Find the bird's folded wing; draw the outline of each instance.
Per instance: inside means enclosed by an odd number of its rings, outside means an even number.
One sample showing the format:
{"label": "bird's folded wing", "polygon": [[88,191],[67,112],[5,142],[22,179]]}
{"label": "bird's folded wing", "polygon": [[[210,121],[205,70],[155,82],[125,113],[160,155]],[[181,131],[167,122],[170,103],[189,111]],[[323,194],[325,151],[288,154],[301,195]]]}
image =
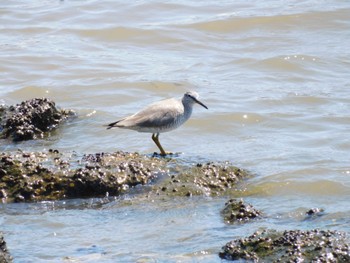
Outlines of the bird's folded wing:
{"label": "bird's folded wing", "polygon": [[131,116],[126,118],[122,121],[118,123],[118,126],[131,127],[136,126],[145,128],[160,127],[168,127],[172,125],[176,122],[177,117],[182,113],[181,109],[173,106],[175,105],[170,105],[162,104],[161,107],[157,104],[154,104],[139,112]]}

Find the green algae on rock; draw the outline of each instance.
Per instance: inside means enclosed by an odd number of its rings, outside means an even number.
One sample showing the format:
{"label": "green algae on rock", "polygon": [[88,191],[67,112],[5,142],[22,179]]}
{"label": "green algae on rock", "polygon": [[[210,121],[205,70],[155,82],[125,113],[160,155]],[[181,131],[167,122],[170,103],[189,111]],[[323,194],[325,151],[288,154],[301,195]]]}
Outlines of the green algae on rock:
{"label": "green algae on rock", "polygon": [[225,203],[225,206],[221,213],[224,218],[225,223],[231,224],[239,222],[245,222],[261,217],[261,212],[253,207],[252,205],[246,203],[245,204],[243,200],[230,199],[229,201]]}
{"label": "green algae on rock", "polygon": [[343,232],[327,230],[325,231],[316,229],[307,231],[295,230],[280,232],[273,230],[269,230],[259,231],[248,237],[231,241],[224,246],[219,254],[221,258],[229,260],[247,260],[255,262],[345,262],[350,262],[350,255],[349,240]]}
{"label": "green algae on rock", "polygon": [[65,198],[82,197],[100,197],[108,195],[118,195],[124,192],[131,187],[139,184],[143,185],[148,183],[160,174],[165,173],[166,165],[166,160],[162,159],[150,158],[136,154],[120,152],[109,154],[98,154],[85,156],[82,158],[72,155],[67,157],[57,151],[50,150],[46,153],[30,153],[18,152],[10,154],[6,153],[0,154],[0,197],[4,200],[10,202],[53,200]]}
{"label": "green algae on rock", "polygon": [[185,168],[172,176],[152,189],[159,195],[180,196],[204,195],[209,196],[221,196],[227,194],[230,190],[234,190],[239,182],[250,175],[248,172],[231,165],[228,163],[208,163],[204,164],[198,164],[194,166]]}
{"label": "green algae on rock", "polygon": [[14,141],[31,140],[29,139],[43,138],[46,133],[54,129],[63,121],[69,117],[74,115],[73,111],[60,110],[56,108],[55,104],[52,100],[45,98],[36,98],[34,99],[28,100],[16,105],[8,107],[2,106],[0,110],[0,127],[1,137],[6,138],[10,138]]}

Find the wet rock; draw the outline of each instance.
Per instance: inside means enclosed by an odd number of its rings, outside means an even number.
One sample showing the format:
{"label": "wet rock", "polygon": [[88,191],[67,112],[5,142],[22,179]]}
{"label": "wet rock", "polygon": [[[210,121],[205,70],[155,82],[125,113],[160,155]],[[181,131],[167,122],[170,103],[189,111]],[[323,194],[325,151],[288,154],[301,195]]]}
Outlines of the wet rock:
{"label": "wet rock", "polygon": [[219,254],[221,258],[229,260],[247,260],[255,262],[345,262],[350,262],[350,255],[349,240],[344,233],[330,230],[325,231],[316,229],[307,231],[295,230],[280,232],[273,230],[266,230],[255,233],[249,237],[231,241],[224,246]]}
{"label": "wet rock", "polygon": [[11,257],[7,248],[6,243],[3,236],[1,232],[0,233],[0,262],[3,263],[9,263],[13,262],[12,257]]}
{"label": "wet rock", "polygon": [[[7,108],[6,107],[5,105],[0,105],[0,124],[1,124],[4,118],[5,113]],[[1,125],[0,127],[0,133],[1,131]]]}
{"label": "wet rock", "polygon": [[224,221],[229,224],[231,224],[239,222],[246,222],[251,220],[257,218],[261,217],[261,212],[253,207],[252,205],[246,203],[245,204],[243,200],[230,199],[225,205],[224,209],[221,212],[222,216],[224,217]]}
{"label": "wet rock", "polygon": [[10,138],[14,141],[18,141],[42,138],[50,131],[56,128],[61,122],[74,115],[74,112],[57,109],[54,102],[46,98],[36,98],[34,99],[28,100],[13,106],[0,108],[0,127],[1,137],[6,138]]}
{"label": "wet rock", "polygon": [[50,149],[46,152],[33,153],[29,152],[0,153],[0,197],[7,202],[15,201],[16,202],[50,200],[66,198],[96,197],[113,196],[119,195],[138,185],[149,185],[146,190],[148,195],[188,196],[197,195],[225,195],[227,191],[235,189],[236,184],[243,178],[247,177],[248,173],[228,164],[216,164],[210,163],[192,166],[182,164],[174,159],[149,157],[135,153],[127,153],[123,152],[90,154],[80,157],[73,154],[69,155],[61,153],[57,150]]}
{"label": "wet rock", "polygon": [[165,180],[154,188],[154,190],[158,195],[181,196],[203,195],[210,196],[219,196],[227,194],[231,191],[236,191],[237,183],[251,175],[248,172],[238,168],[228,163],[207,163],[205,164],[200,164],[190,167],[183,168],[182,170]]}
{"label": "wet rock", "polygon": [[320,216],[324,215],[324,209],[320,208],[313,208],[309,210],[306,213],[307,216],[310,217]]}
{"label": "wet rock", "polygon": [[55,150],[50,150],[46,153],[30,153],[18,152],[10,154],[6,153],[0,154],[0,194],[2,199],[8,202],[14,201],[17,202],[30,201],[53,200],[64,198],[83,197],[102,197],[108,195],[119,195],[134,186],[147,184],[160,174],[165,172],[166,166],[166,161],[162,159],[156,159],[134,154],[119,152],[112,154],[103,154],[89,155],[82,158],[72,155],[67,157]]}

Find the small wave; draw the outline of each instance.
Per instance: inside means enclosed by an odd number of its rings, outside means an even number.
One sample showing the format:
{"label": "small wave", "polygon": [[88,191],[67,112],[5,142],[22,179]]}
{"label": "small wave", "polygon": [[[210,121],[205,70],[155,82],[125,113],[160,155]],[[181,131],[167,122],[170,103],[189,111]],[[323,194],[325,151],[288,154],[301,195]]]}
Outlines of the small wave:
{"label": "small wave", "polygon": [[307,182],[303,181],[289,180],[286,178],[282,181],[272,181],[259,183],[257,184],[255,183],[247,187],[245,194],[250,195],[276,196],[281,195],[294,195],[298,196],[302,195],[317,196],[350,196],[350,186],[346,185],[342,182],[335,181],[331,180],[326,180],[309,181]]}
{"label": "small wave", "polygon": [[106,42],[118,42],[121,44],[124,42],[129,42],[134,44],[139,43],[143,45],[148,44],[160,45],[166,43],[175,43],[182,42],[182,40],[178,38],[174,37],[173,32],[169,35],[166,31],[158,30],[137,28],[120,26],[114,26],[112,27],[108,27],[96,29],[78,28],[80,29],[63,29],[67,32],[76,35],[80,37],[91,38],[99,41]]}
{"label": "small wave", "polygon": [[265,16],[252,16],[248,17],[233,15],[228,16],[223,19],[220,17],[216,17],[210,21],[204,21],[187,24],[185,27],[204,31],[208,31],[218,33],[232,33],[251,30],[259,30],[263,29],[276,30],[282,30],[284,31],[293,28],[310,28],[322,30],[326,27],[343,27],[347,25],[340,21],[347,21],[349,9],[339,9],[341,10],[329,11],[309,12],[292,14]]}

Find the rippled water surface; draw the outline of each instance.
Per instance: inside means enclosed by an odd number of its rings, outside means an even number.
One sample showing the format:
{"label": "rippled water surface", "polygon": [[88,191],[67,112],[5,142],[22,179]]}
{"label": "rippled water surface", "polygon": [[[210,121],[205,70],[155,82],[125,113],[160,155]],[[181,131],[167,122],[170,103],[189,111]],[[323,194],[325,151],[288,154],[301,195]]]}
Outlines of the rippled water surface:
{"label": "rippled water surface", "polygon": [[[104,130],[103,125],[135,112],[151,102],[170,97],[180,97],[186,90],[197,90],[209,110],[196,106],[192,118],[183,127],[169,133],[162,134],[160,138],[166,150],[183,153],[177,158],[194,162],[227,160],[257,175],[245,183],[244,190],[237,197],[243,197],[267,215],[266,219],[242,226],[228,226],[223,223],[219,213],[228,197],[218,198],[197,198],[156,201],[133,201],[133,195],[114,200],[72,200],[65,202],[30,204],[6,204],[1,207],[1,228],[16,262],[55,262],[59,261],[98,262],[195,262],[199,261],[220,262],[217,253],[226,242],[234,238],[245,236],[262,227],[278,229],[306,229],[315,228],[334,229],[350,232],[350,167],[349,162],[350,140],[350,98],[349,94],[350,56],[350,3],[346,1],[165,1],[19,1],[13,0],[0,2],[0,103],[10,105],[34,97],[50,97],[61,107],[77,111],[79,118],[63,126],[48,139],[14,144],[4,140],[0,141],[0,151],[12,151],[17,149],[38,150],[56,148],[62,151],[83,153],[108,152],[120,150],[149,154],[157,150],[149,135],[126,130]],[[305,211],[313,207],[325,208],[325,215],[310,221],[303,220]]]}

